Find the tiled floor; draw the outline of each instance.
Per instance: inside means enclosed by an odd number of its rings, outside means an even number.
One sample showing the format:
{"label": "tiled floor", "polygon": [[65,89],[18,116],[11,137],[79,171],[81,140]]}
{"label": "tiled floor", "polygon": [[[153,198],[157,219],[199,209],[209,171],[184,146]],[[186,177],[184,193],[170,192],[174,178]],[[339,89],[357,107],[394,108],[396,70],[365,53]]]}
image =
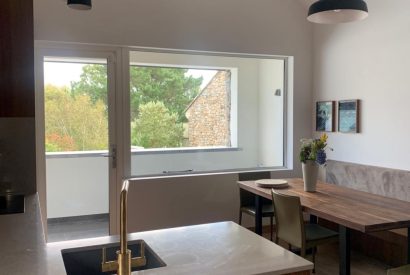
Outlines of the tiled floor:
{"label": "tiled floor", "polygon": [[72,240],[105,236],[108,236],[109,232],[109,214],[100,214],[96,215],[74,217],[53,219],[48,219],[48,242],[52,242]]}
{"label": "tiled floor", "polygon": [[[330,245],[323,245],[318,248],[318,253],[316,257],[316,275],[331,275],[339,273],[339,265],[338,244],[332,244]],[[362,254],[352,250],[351,257],[351,275],[386,275],[387,269],[391,267],[377,260],[368,257]],[[310,258],[307,259],[311,260]]]}

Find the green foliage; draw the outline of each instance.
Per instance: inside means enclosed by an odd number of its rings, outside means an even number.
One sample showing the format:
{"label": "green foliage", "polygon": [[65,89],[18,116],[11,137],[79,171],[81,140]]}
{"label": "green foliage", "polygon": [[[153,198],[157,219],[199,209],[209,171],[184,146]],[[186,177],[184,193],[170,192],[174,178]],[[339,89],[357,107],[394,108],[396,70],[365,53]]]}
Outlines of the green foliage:
{"label": "green foliage", "polygon": [[[181,122],[186,122],[185,109],[200,91],[200,87],[203,79],[186,76],[188,69],[172,68],[146,67],[130,66],[130,91],[132,131],[131,136],[132,144],[142,146],[146,148],[176,147],[182,146],[183,140],[183,132]],[[97,105],[102,101],[106,107],[107,76],[107,66],[96,64],[85,65],[79,81],[71,83],[72,95],[76,99],[82,96],[88,96],[92,104]]]}
{"label": "green foliage", "polygon": [[46,143],[45,146],[46,152],[55,152],[68,151],[66,150],[61,148],[57,145],[50,142],[46,139]]}
{"label": "green foliage", "polygon": [[[176,114],[179,122],[186,121],[184,110],[199,92],[203,79],[185,75],[188,70],[179,68],[146,67],[130,66],[130,83],[131,121],[135,120],[138,116],[139,112],[139,105],[151,102],[161,101],[169,111]],[[71,83],[72,89],[74,95],[86,94],[90,96],[92,103],[96,103],[99,99],[106,104],[107,78],[107,70],[106,66],[98,64],[85,65],[79,81]]]}
{"label": "green foliage", "polygon": [[[181,122],[186,122],[184,110],[200,91],[200,86],[203,78],[195,78],[185,75],[188,69],[172,68],[144,67],[130,66],[130,90],[132,133],[132,144],[150,148],[178,147],[183,145],[183,127]],[[71,82],[71,89],[64,87],[46,86],[45,90],[46,128],[46,151],[100,150],[108,147],[107,99],[107,66],[99,64],[83,65],[83,70],[79,81]]]}
{"label": "green foliage", "polygon": [[176,114],[169,111],[163,102],[147,102],[149,103],[139,105],[139,117],[132,122],[132,136],[131,141],[132,145],[141,146],[145,148],[157,148],[178,147],[182,145],[183,139],[183,133],[184,131],[182,123],[178,123],[178,118]]}
{"label": "green foliage", "polygon": [[326,159],[326,154],[324,154],[325,149],[326,151],[327,145],[327,141],[328,137],[324,132],[319,139],[303,139],[301,140],[302,144],[300,151],[299,158],[302,163],[306,163],[306,161],[310,160],[315,161],[321,164],[325,163]]}
{"label": "green foliage", "polygon": [[186,121],[184,112],[189,103],[191,102],[200,91],[200,86],[202,82],[203,78],[196,78],[185,76],[187,69],[173,68],[143,67],[131,66],[130,71],[131,107],[131,116],[132,120],[138,117],[139,111],[139,105],[151,102],[163,102],[166,108],[172,113],[176,114],[178,122],[182,122]]}
{"label": "green foliage", "polygon": [[48,85],[45,88],[45,117],[46,139],[46,149],[52,151],[75,151],[100,150],[108,148],[108,124],[105,105],[100,99],[93,103],[89,95],[80,93],[76,94],[72,93],[67,87],[59,87]]}
{"label": "green foliage", "polygon": [[300,162],[305,163],[306,163],[307,160],[315,160],[316,158],[312,153],[312,147],[307,143],[303,143],[301,148],[299,156]]}
{"label": "green foliage", "polygon": [[97,103],[98,101],[102,101],[107,106],[107,66],[99,64],[91,64],[83,66],[82,73],[80,77],[80,81],[76,82],[71,82],[71,91],[74,96],[85,95],[89,96],[93,104]]}

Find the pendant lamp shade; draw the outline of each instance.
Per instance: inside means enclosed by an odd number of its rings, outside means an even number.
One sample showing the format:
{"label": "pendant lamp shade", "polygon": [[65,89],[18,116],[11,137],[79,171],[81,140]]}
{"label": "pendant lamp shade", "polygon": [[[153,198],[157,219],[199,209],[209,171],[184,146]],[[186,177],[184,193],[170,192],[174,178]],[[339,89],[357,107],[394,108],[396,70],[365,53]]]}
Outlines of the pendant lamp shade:
{"label": "pendant lamp shade", "polygon": [[91,0],[67,0],[67,5],[71,8],[78,10],[89,10],[93,7],[92,6]]}
{"label": "pendant lamp shade", "polygon": [[366,2],[362,0],[319,0],[310,6],[307,19],[311,22],[315,23],[324,24],[334,24],[351,22],[365,19],[368,15],[368,8]]}

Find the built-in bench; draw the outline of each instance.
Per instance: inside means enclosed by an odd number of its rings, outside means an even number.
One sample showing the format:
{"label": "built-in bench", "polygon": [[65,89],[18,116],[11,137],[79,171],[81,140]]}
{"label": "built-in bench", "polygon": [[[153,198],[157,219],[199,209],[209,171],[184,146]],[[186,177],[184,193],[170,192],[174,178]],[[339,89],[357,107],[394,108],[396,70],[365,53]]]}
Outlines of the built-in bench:
{"label": "built-in bench", "polygon": [[[356,164],[344,162],[329,160],[326,169],[326,182],[362,191],[410,202],[410,171],[399,170]],[[399,266],[407,263],[407,229],[397,229],[393,230],[366,234],[354,231],[351,236],[352,240],[352,248],[372,257],[380,260],[392,266]],[[322,224],[326,224],[334,229],[338,226],[325,221],[321,221]]]}

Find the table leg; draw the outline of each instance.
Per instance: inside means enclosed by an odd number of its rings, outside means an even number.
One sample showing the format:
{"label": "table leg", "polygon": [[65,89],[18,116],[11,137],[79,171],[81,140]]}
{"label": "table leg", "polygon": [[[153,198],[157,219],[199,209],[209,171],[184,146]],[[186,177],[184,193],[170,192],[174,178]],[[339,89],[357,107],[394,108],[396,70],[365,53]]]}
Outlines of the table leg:
{"label": "table leg", "polygon": [[410,227],[408,227],[407,232],[407,264],[410,264]]}
{"label": "table leg", "polygon": [[341,225],[339,225],[339,274],[342,275],[350,275],[350,229],[345,227]]}
{"label": "table leg", "polygon": [[262,199],[260,196],[256,195],[255,196],[255,233],[259,235],[262,235]]}

